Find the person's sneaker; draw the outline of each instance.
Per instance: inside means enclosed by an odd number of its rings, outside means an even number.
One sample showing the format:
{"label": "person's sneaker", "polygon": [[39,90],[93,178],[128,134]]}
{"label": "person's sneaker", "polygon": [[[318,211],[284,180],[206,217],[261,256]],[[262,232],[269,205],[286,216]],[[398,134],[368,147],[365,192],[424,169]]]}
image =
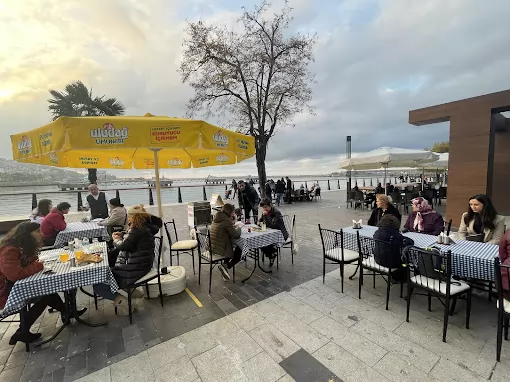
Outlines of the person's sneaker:
{"label": "person's sneaker", "polygon": [[218,267],[219,270],[224,281],[230,280],[230,277],[228,272],[223,265],[220,264]]}

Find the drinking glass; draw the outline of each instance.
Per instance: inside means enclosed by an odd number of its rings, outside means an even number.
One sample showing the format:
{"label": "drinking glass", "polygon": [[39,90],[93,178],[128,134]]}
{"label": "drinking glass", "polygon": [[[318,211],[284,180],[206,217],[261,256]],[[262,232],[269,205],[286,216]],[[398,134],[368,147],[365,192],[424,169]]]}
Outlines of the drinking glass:
{"label": "drinking glass", "polygon": [[84,255],[84,251],[82,250],[77,250],[75,253],[75,257],[77,260],[81,260],[82,259]]}
{"label": "drinking glass", "polygon": [[62,263],[66,263],[69,259],[69,251],[65,249],[64,249],[60,252],[59,257],[59,258]]}

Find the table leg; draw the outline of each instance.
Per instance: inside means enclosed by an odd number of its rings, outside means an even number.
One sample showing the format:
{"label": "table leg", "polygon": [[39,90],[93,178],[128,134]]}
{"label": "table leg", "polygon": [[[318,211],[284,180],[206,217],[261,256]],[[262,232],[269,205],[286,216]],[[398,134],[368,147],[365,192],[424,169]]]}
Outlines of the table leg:
{"label": "table leg", "polygon": [[257,267],[257,257],[258,257],[257,255],[254,259],[254,266],[252,271],[249,276],[241,281],[243,283],[244,283],[251,278]]}
{"label": "table leg", "polygon": [[77,291],[76,289],[75,289],[68,292],[65,292],[69,294],[71,318],[73,318],[78,322],[86,326],[91,327],[97,327],[107,325],[107,322],[93,323],[91,323],[80,318],[77,313],[76,297]]}

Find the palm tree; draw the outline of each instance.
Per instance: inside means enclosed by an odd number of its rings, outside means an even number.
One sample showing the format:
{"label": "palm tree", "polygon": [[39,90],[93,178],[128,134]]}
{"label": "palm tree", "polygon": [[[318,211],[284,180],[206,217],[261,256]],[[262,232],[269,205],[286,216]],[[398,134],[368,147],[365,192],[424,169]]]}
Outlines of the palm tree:
{"label": "palm tree", "polygon": [[[62,116],[75,117],[98,116],[112,116],[123,115],[125,111],[123,104],[114,98],[105,98],[105,96],[93,97],[91,88],[90,90],[80,81],[75,81],[66,85],[63,91],[48,90],[52,96],[48,101],[49,103],[48,110],[53,114],[52,121]],[[97,183],[97,169],[88,169],[88,177],[90,183]]]}

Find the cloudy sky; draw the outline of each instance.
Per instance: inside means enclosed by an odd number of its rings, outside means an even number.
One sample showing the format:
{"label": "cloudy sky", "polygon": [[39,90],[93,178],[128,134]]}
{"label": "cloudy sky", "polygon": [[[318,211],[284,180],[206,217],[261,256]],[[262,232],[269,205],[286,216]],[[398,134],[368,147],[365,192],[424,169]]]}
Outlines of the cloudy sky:
{"label": "cloudy sky", "polygon": [[[316,116],[296,115],[293,128],[281,128],[270,144],[268,155],[268,174],[330,173],[336,170],[338,159],[345,154],[345,136],[352,135],[353,151],[360,152],[383,146],[424,148],[436,141],[448,139],[448,124],[442,124],[425,127],[415,127],[407,123],[409,110],[510,88],[510,35],[509,30],[510,0],[414,0],[289,0],[294,12],[293,30],[318,34],[312,71],[317,75],[313,98]],[[191,89],[181,83],[177,70],[182,54],[183,31],[186,20],[204,19],[208,22],[234,25],[240,11],[239,0],[0,0],[0,134],[0,156],[11,159],[9,135],[48,123],[51,117],[47,110],[48,88],[60,89],[70,81],[81,80],[96,93],[115,97],[125,104],[127,115],[142,115],[148,112],[157,115],[184,116],[187,99],[192,95]],[[212,175],[257,174],[254,162],[248,161],[236,166],[166,172],[171,177]],[[256,1],[244,0],[244,5],[251,7]],[[273,0],[275,8],[284,0]]]}

